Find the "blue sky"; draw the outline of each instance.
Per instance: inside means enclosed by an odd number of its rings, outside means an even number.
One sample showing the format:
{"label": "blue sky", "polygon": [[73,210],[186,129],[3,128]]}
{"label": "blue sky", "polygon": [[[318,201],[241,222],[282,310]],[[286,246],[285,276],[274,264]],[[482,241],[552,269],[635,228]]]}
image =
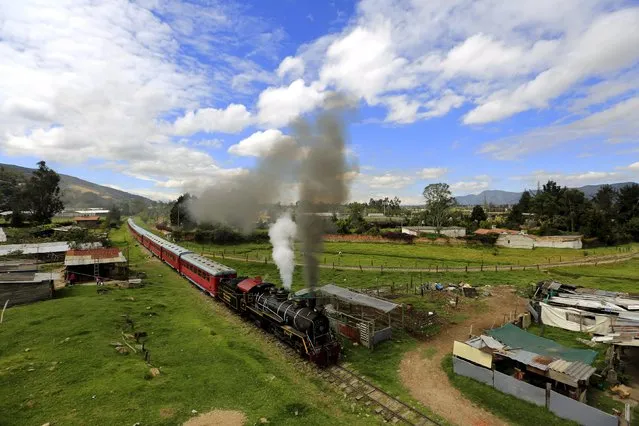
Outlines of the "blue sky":
{"label": "blue sky", "polygon": [[[540,0],[533,2],[449,0],[277,1],[230,2],[150,0],[132,1],[116,0],[97,5],[89,0],[27,0],[0,4],[0,162],[31,166],[43,158],[58,171],[158,199],[170,199],[184,191],[197,192],[247,172],[279,144],[292,143],[290,121],[323,110],[327,98],[338,91],[358,106],[347,122],[352,200],[398,195],[406,203],[417,203],[425,184],[446,181],[457,196],[489,189],[523,190],[551,178],[566,186],[639,180],[639,7],[636,2]],[[295,185],[282,185],[281,199],[295,200]]]}

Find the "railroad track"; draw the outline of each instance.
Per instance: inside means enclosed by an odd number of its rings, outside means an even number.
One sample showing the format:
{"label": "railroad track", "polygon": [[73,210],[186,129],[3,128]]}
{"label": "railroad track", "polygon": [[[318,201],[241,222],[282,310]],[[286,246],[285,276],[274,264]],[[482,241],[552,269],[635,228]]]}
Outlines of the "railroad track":
{"label": "railroad track", "polygon": [[320,375],[330,383],[334,384],[337,388],[348,396],[365,405],[373,409],[375,413],[381,416],[387,421],[394,424],[400,423],[417,426],[432,425],[440,425],[423,413],[406,404],[390,395],[355,373],[339,365],[335,365],[320,371]]}

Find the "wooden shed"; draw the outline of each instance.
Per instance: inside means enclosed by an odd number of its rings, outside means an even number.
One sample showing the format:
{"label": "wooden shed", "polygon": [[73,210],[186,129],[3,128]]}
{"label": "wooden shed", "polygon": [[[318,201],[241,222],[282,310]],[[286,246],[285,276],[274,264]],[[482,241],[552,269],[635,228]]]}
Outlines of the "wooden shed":
{"label": "wooden shed", "polygon": [[24,272],[19,272],[15,273],[6,273],[0,274],[0,306],[3,306],[8,300],[8,307],[20,304],[24,304],[52,298],[54,289],[54,280],[58,278],[58,274],[52,273]]}

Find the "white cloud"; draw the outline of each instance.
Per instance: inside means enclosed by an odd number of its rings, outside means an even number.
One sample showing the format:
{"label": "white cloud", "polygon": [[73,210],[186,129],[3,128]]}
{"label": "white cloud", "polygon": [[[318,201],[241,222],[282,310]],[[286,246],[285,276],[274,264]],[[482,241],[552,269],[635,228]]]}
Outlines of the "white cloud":
{"label": "white cloud", "polygon": [[375,28],[357,27],[342,38],[333,42],[327,50],[325,62],[320,72],[320,76],[322,83],[335,85],[338,89],[350,92],[365,99],[371,104],[375,104],[378,95],[392,88],[401,88],[404,84],[400,70],[406,64],[407,60],[394,56],[390,25],[382,25]]}
{"label": "white cloud", "polygon": [[277,75],[281,78],[288,76],[295,78],[301,77],[303,75],[305,67],[304,62],[302,58],[298,57],[287,56],[280,64],[277,70]]}
{"label": "white cloud", "polygon": [[275,149],[287,145],[293,147],[295,143],[293,139],[290,136],[282,134],[281,130],[272,129],[264,131],[258,131],[236,144],[229,147],[228,152],[235,155],[244,156],[262,157],[267,156]]}
{"label": "white cloud", "polygon": [[418,172],[418,175],[420,178],[428,180],[437,179],[444,175],[448,172],[447,168],[440,167],[438,168],[425,168]]}
{"label": "white cloud", "polygon": [[177,119],[174,124],[176,135],[190,135],[201,131],[211,133],[215,132],[232,133],[236,133],[242,130],[250,124],[252,120],[251,114],[244,105],[232,104],[225,109],[205,108],[186,112],[185,115]]}
{"label": "white cloud", "polygon": [[[506,0],[495,0],[488,8],[484,3],[465,0],[421,2],[409,0],[364,0],[358,4],[356,15],[349,26],[340,33],[328,35],[300,48],[294,58],[303,58],[307,78],[314,75],[322,85],[351,93],[373,106],[383,104],[388,108],[386,121],[404,123],[441,116],[466,102],[476,106],[464,118],[465,123],[472,124],[496,121],[525,110],[547,108],[553,100],[575,89],[577,84],[591,78],[603,78],[629,69],[639,56],[636,46],[639,8],[626,7],[612,0],[566,1],[541,0],[518,5]],[[283,70],[290,66],[282,62]]]}
{"label": "white cloud", "polygon": [[321,105],[325,97],[324,93],[316,83],[307,86],[303,79],[297,79],[288,86],[268,88],[261,93],[257,102],[258,114],[258,121],[263,124],[268,126],[277,127],[285,126],[299,116],[313,110],[317,107]]}
{"label": "white cloud", "polygon": [[466,181],[460,181],[450,184],[450,189],[453,195],[465,195],[471,193],[477,193],[482,191],[488,189],[490,185],[490,180],[481,179],[480,180]]}
{"label": "white cloud", "polygon": [[[596,76],[628,67],[634,64],[639,57],[639,33],[636,29],[639,25],[639,8],[630,8],[605,15],[597,19],[571,46],[570,53],[563,62],[542,72],[534,79],[521,85],[512,91],[496,93],[465,116],[464,123],[475,124],[500,120],[522,111],[530,109],[547,107],[549,101],[559,96],[580,81],[590,76]],[[592,48],[596,45],[597,49]]]}
{"label": "white cloud", "polygon": [[539,170],[526,175],[513,177],[510,179],[521,181],[533,188],[540,182],[543,183],[552,180],[563,186],[572,187],[578,187],[591,184],[613,183],[618,182],[626,176],[622,172],[601,171],[591,171],[576,173],[556,173]]}
{"label": "white cloud", "polygon": [[526,133],[499,139],[482,145],[479,152],[492,155],[495,159],[506,160],[512,160],[536,152],[547,150],[560,144],[591,138],[605,139],[609,142],[621,142],[636,141],[639,133],[639,95],[618,103],[608,108],[567,124],[555,125],[533,130]]}
{"label": "white cloud", "polygon": [[639,172],[639,161],[634,163],[633,163],[628,166],[627,167],[628,170]]}
{"label": "white cloud", "polygon": [[[102,161],[113,170],[160,183],[173,180],[205,180],[236,171],[221,168],[210,155],[197,149],[202,143],[173,141],[173,135],[204,131],[236,132],[250,124],[251,115],[243,105],[232,104],[224,109],[198,108],[202,104],[224,101],[233,72],[232,58],[224,53],[232,32],[241,30],[243,38],[235,38],[232,47],[250,45],[255,49],[261,49],[256,31],[263,30],[258,21],[249,18],[238,20],[233,7],[172,2],[132,2],[124,0],[96,3],[89,0],[72,0],[49,2],[25,0],[3,4],[0,22],[0,148],[7,155],[34,156],[51,161],[80,164],[88,160]],[[193,50],[220,59],[219,63],[200,63],[201,56],[188,56]],[[177,111],[190,111],[173,126],[165,117],[174,117]]]}
{"label": "white cloud", "polygon": [[408,186],[414,182],[414,178],[409,176],[397,175],[389,173],[385,173],[385,174],[377,176],[368,176],[362,175],[361,177],[362,181],[366,183],[371,188],[399,189]]}
{"label": "white cloud", "polygon": [[120,186],[109,184],[104,184],[102,185],[108,187],[133,194],[139,195],[156,201],[174,201],[182,194],[179,192],[171,191],[167,192],[150,189],[129,188],[125,188]]}

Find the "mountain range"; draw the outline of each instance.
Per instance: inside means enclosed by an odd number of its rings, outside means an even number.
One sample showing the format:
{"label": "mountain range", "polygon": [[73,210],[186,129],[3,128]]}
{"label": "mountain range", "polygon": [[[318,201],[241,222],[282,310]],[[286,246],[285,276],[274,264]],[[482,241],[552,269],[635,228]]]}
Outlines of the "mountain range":
{"label": "mountain range", "polygon": [[[473,194],[456,197],[457,203],[461,205],[481,205],[485,204],[504,205],[508,204],[509,205],[516,204],[519,200],[523,192],[513,192],[498,190],[485,190],[478,194]],[[587,198],[592,198],[603,184],[598,184],[596,185],[588,185],[576,188],[584,193]],[[623,182],[610,184],[613,188],[618,189],[633,184],[633,182]]]}
{"label": "mountain range", "polygon": [[[60,178],[60,186],[62,194],[62,199],[66,208],[82,208],[95,207],[108,208],[114,205],[129,203],[141,202],[145,204],[153,202],[150,199],[123,191],[105,186],[96,184],[73,176],[63,174],[59,174]],[[27,179],[30,177],[34,169],[13,165],[0,163],[0,167],[23,176]]]}

